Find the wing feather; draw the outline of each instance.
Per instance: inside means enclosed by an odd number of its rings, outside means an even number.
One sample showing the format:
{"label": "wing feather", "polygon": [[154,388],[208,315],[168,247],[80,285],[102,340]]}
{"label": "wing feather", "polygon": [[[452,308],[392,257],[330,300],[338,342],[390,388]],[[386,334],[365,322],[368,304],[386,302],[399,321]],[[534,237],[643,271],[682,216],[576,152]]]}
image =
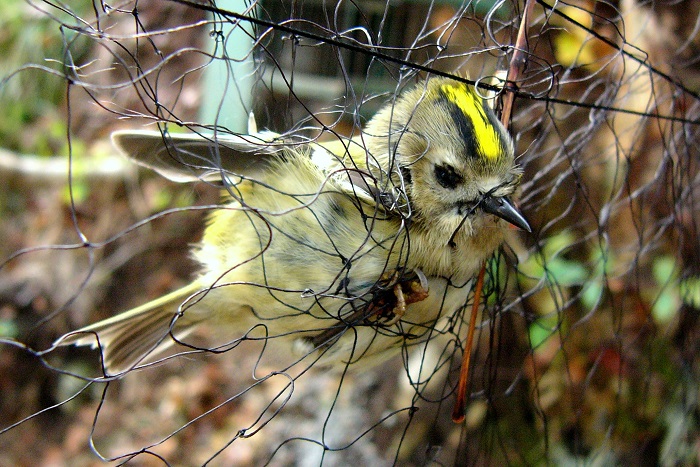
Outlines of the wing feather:
{"label": "wing feather", "polygon": [[224,134],[210,135],[194,133],[165,133],[149,130],[122,130],[112,133],[113,144],[124,154],[139,165],[152,169],[170,180],[181,183],[191,182],[199,180],[220,181],[223,173],[234,174],[255,179],[260,178],[273,158],[280,158],[286,144],[277,133],[269,132],[262,132],[250,135],[236,135]]}
{"label": "wing feather", "polygon": [[265,131],[247,135],[235,135],[220,133],[215,136],[195,133],[165,133],[149,130],[123,130],[112,133],[112,141],[119,150],[137,164],[153,170],[171,181],[182,183],[198,181],[221,182],[223,175],[236,175],[255,180],[264,180],[272,162],[284,160],[289,151],[304,149],[312,162],[324,172],[330,174],[345,190],[370,202],[381,200],[384,205],[390,193],[384,193],[379,188],[377,182],[367,168],[367,153],[360,141],[352,139],[339,139],[333,142],[318,143],[305,140],[293,141],[273,132]]}

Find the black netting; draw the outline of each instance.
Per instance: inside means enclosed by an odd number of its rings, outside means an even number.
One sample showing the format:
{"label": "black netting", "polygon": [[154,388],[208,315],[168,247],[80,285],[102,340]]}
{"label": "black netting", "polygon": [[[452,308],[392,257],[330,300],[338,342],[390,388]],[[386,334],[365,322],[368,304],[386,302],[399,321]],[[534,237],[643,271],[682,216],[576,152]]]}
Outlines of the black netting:
{"label": "black netting", "polygon": [[[60,3],[10,0],[1,26],[0,153],[0,392],[0,465],[91,464],[100,458],[139,465],[279,465],[570,464],[691,465],[698,462],[698,317],[700,279],[695,196],[698,191],[698,75],[700,4],[690,1],[401,1],[327,2],[323,0],[235,2],[143,1]],[[466,349],[474,283],[452,282],[429,292],[438,305],[429,320],[396,317],[396,286],[402,286],[411,307],[422,278],[407,267],[411,241],[401,230],[380,239],[389,213],[399,213],[401,229],[410,228],[413,212],[404,195],[405,172],[388,172],[373,205],[360,193],[345,206],[333,205],[332,189],[294,190],[258,183],[256,190],[277,189],[283,204],[268,210],[246,204],[252,197],[228,163],[227,146],[261,141],[247,137],[251,111],[259,129],[279,133],[282,146],[252,145],[247,157],[289,148],[283,159],[309,153],[315,145],[355,138],[379,108],[428,76],[452,77],[476,86],[484,97],[496,96],[498,113],[514,97],[509,127],[523,174],[516,202],[533,231],[508,230],[506,241],[488,262],[474,342]],[[189,335],[178,335],[177,318],[170,324],[179,344],[138,370],[116,377],[103,371],[98,353],[85,347],[51,345],[64,334],[142,304],[188,284],[201,268],[189,252],[200,241],[212,211],[237,211],[239,216],[221,235],[250,232],[259,245],[244,257],[221,255],[221,274],[179,298],[183,323],[198,299],[221,290],[265,289],[266,296],[232,336],[218,320]],[[210,142],[195,183],[176,184],[117,155],[108,135],[115,130],[159,131],[167,147],[177,147],[179,133],[197,133]],[[359,241],[339,244],[336,222],[316,217],[322,240],[288,227],[283,214],[326,203],[338,215],[361,215]],[[374,247],[398,252],[377,277],[353,288],[351,272]],[[463,351],[472,352],[465,422],[456,425],[451,418]],[[260,281],[228,282],[224,273],[260,261],[265,266]],[[313,281],[307,268],[328,256],[339,257],[337,275]],[[355,343],[340,364],[331,365],[335,342]],[[386,339],[396,339],[394,358],[372,358]],[[463,297],[461,305],[439,314],[451,292]],[[273,257],[269,238],[284,238],[288,247]],[[276,345],[298,337],[299,354]],[[275,269],[295,257],[300,270]],[[348,301],[342,308],[327,304],[340,297]]]}

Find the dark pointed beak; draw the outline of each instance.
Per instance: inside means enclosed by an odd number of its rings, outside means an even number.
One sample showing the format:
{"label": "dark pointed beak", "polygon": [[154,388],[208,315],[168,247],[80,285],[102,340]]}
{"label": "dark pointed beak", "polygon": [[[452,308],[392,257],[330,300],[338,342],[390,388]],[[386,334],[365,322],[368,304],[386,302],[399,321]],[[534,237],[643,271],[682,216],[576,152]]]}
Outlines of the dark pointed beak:
{"label": "dark pointed beak", "polygon": [[505,220],[511,224],[519,228],[528,232],[531,232],[531,228],[526,220],[520,212],[515,207],[509,199],[505,197],[497,197],[487,196],[481,201],[480,206],[486,213],[492,214]]}

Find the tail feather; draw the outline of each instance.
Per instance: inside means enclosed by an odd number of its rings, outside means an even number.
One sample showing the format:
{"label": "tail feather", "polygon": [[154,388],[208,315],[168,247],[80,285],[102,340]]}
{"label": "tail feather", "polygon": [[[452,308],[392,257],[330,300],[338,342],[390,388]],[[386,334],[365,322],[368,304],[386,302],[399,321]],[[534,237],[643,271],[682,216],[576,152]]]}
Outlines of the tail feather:
{"label": "tail feather", "polygon": [[170,334],[180,339],[190,333],[199,322],[186,312],[173,323],[178,310],[185,300],[202,289],[201,285],[196,281],[189,285],[162,297],[108,319],[101,321],[65,335],[58,339],[53,345],[60,346],[72,345],[98,347],[102,353],[104,365],[107,375],[116,375],[131,369],[148,358],[155,356],[168,348],[175,342]]}

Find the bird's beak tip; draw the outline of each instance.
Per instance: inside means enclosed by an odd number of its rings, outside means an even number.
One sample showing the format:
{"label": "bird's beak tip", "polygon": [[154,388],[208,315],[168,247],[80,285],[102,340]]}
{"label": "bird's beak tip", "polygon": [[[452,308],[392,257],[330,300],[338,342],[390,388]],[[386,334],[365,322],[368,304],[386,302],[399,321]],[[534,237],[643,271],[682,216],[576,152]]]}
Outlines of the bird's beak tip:
{"label": "bird's beak tip", "polygon": [[482,209],[487,213],[492,214],[529,233],[531,233],[532,229],[527,221],[517,208],[514,206],[510,200],[504,197],[486,197],[481,204]]}

